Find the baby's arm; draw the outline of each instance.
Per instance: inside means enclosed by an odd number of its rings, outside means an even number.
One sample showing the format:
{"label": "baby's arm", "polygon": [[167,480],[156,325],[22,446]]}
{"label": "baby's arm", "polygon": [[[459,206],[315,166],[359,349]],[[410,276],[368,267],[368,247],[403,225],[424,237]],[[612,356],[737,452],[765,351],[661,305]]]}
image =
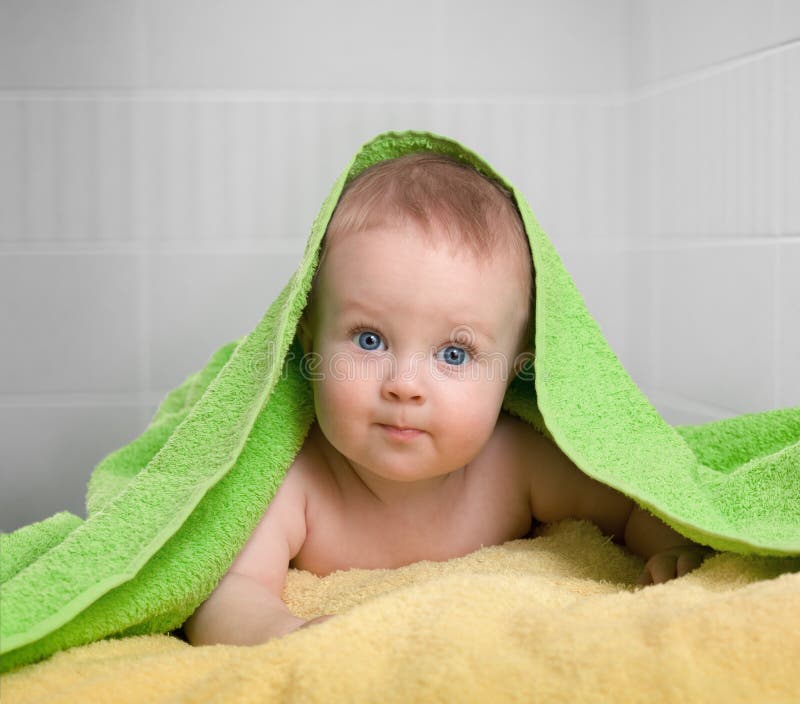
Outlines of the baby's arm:
{"label": "baby's arm", "polygon": [[529,467],[531,512],[537,520],[548,523],[569,518],[591,520],[604,532],[619,542],[624,542],[629,549],[646,560],[645,568],[639,580],[640,584],[660,583],[682,575],[698,567],[710,552],[708,548],[696,544],[638,506],[630,499],[614,489],[591,478],[576,467],[568,457],[553,443],[529,427],[520,430],[524,450],[522,455]]}
{"label": "baby's arm", "polygon": [[284,586],[290,560],[298,552],[306,537],[305,512],[305,495],[299,476],[290,469],[260,522],[226,574],[209,597],[184,624],[184,632],[193,646],[219,643],[243,645],[257,644],[288,633],[304,625],[306,621],[293,615],[280,598]]}

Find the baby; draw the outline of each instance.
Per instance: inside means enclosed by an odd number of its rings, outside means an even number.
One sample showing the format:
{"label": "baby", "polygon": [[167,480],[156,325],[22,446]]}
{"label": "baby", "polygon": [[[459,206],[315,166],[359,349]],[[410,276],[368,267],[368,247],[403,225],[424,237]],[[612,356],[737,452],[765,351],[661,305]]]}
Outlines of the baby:
{"label": "baby", "polygon": [[659,583],[695,569],[708,553],[635,505],[629,498],[583,474],[556,445],[526,423],[500,410],[511,379],[522,372],[532,337],[533,283],[531,256],[523,226],[511,196],[501,186],[455,160],[433,153],[417,153],[373,165],[347,186],[329,224],[311,294],[297,331],[314,392],[316,422],[262,519],[216,589],[185,624],[184,631],[192,644],[256,644],[330,617],[324,616],[307,621],[294,616],[280,599],[289,566],[322,576],[351,568],[392,568],[422,560],[447,560],[487,546],[529,536],[537,523],[571,518],[588,520],[647,561],[641,583]]}

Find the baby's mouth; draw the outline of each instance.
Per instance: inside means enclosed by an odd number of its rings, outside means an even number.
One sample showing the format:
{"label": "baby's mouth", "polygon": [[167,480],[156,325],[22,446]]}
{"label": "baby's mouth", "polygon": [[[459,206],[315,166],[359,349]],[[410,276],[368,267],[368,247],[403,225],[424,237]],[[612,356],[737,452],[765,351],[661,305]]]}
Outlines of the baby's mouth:
{"label": "baby's mouth", "polygon": [[425,432],[419,429],[411,427],[402,427],[384,424],[379,424],[381,428],[383,428],[390,437],[401,440],[407,439],[411,439]]}

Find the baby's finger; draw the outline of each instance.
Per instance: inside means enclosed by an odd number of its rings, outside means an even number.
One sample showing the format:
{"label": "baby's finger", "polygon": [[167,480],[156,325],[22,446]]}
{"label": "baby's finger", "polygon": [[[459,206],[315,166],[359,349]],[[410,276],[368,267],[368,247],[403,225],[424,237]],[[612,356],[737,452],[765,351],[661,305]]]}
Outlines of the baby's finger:
{"label": "baby's finger", "polygon": [[662,583],[670,580],[676,576],[676,567],[677,559],[675,556],[667,554],[660,554],[651,559],[648,563],[648,567],[654,584]]}
{"label": "baby's finger", "polygon": [[680,577],[692,571],[701,565],[706,556],[704,553],[694,552],[683,552],[678,558],[676,567],[677,571],[677,576]]}

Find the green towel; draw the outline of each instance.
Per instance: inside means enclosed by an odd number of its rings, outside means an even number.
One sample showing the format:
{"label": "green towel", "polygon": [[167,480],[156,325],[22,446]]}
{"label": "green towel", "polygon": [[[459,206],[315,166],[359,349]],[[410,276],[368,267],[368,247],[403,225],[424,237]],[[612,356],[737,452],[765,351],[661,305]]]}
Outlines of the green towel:
{"label": "green towel", "polygon": [[620,490],[688,537],[718,549],[779,556],[800,554],[800,407],[744,416],[701,426],[673,427],[666,423],[638,389],[608,345],[550,242],[537,224],[523,196],[482,159],[454,141],[421,131],[381,134],[361,148],[333,186],[315,221],[299,268],[250,334],[219,349],[206,366],[166,396],[143,435],[104,459],[93,471],[87,494],[87,520],[62,513],[2,537],[2,619],[0,637],[3,670],[39,660],[58,650],[107,637],[170,631],[178,627],[206,599],[250,535],[302,445],[314,417],[312,391],[300,368],[302,352],[294,333],[308,295],[322,237],[345,183],[373,163],[417,151],[436,151],[456,157],[506,186],[515,196],[529,239],[536,276],[535,380],[516,379],[509,388],[502,407],[549,435],[586,474]]}

